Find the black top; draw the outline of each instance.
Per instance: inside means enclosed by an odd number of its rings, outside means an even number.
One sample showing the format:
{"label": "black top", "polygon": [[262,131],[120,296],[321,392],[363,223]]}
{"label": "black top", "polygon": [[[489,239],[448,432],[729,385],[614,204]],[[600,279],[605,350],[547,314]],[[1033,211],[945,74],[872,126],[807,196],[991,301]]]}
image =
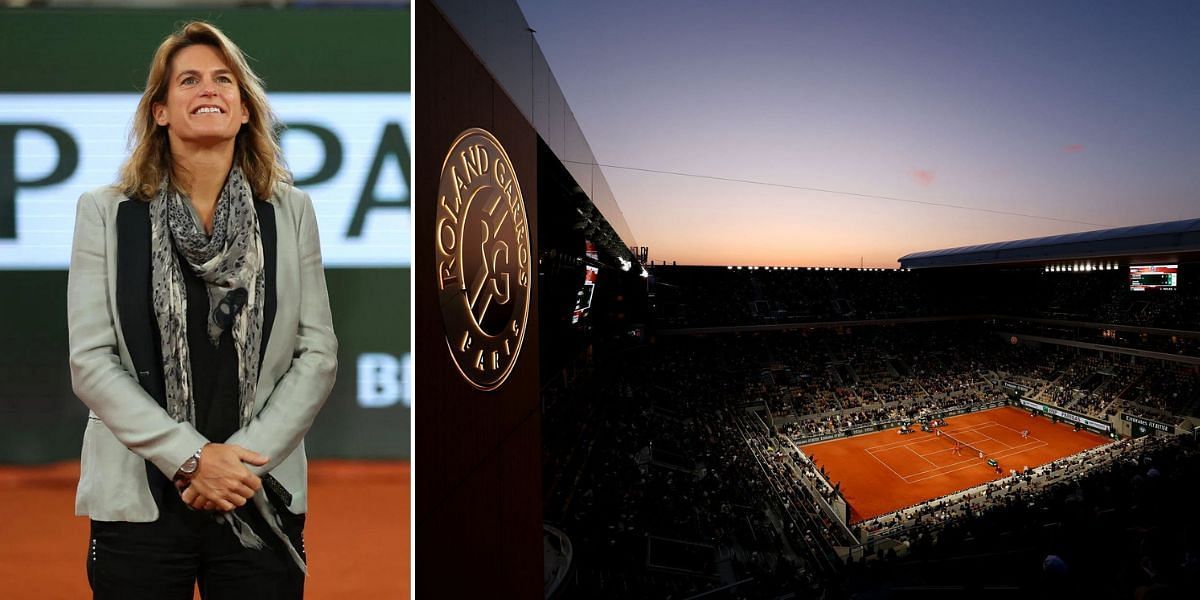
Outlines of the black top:
{"label": "black top", "polygon": [[212,344],[208,336],[208,325],[210,308],[208,294],[203,280],[193,272],[182,257],[178,257],[186,286],[187,304],[186,325],[191,367],[193,397],[195,409],[196,425],[198,432],[210,441],[222,443],[239,429],[239,384],[237,354],[230,329],[223,330],[217,347]]}

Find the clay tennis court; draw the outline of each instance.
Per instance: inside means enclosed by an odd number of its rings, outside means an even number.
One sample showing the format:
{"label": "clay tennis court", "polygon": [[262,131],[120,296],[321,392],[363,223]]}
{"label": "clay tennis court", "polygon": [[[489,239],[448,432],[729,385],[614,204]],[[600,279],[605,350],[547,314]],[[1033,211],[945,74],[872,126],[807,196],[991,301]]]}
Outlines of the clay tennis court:
{"label": "clay tennis court", "polygon": [[[917,430],[907,435],[898,435],[898,426],[879,432],[806,445],[800,448],[819,465],[823,466],[831,483],[838,482],[849,505],[851,524],[1009,475],[1009,470],[1037,466],[1110,442],[1108,438],[1083,430],[1075,431],[1071,425],[1052,422],[1044,417],[1031,417],[1028,411],[1012,407],[1002,407],[946,419],[945,437]],[[1000,476],[979,457],[977,450],[998,462],[1003,472]],[[958,452],[950,435],[961,443]],[[1029,430],[1028,438],[1021,435],[1023,430]]]}
{"label": "clay tennis court", "polygon": [[[410,594],[410,465],[403,461],[345,461],[326,460],[309,463],[309,517],[304,528],[310,568],[304,597],[311,599],[371,598],[408,599]],[[0,467],[0,514],[8,515],[0,523],[0,580],[5,583],[3,598],[49,600],[91,598],[84,567],[90,526],[86,518],[73,516],[75,487],[80,473],[77,461],[37,467]]]}

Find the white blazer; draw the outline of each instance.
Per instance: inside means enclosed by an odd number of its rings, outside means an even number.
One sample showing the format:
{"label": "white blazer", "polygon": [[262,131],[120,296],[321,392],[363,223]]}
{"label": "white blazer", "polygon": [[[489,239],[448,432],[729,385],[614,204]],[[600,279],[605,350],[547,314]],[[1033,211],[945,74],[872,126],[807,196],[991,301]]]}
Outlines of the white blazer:
{"label": "white blazer", "polygon": [[315,216],[310,198],[292,186],[278,185],[270,202],[256,202],[267,268],[267,299],[264,306],[264,344],[252,422],[225,440],[206,440],[191,424],[175,422],[166,412],[150,292],[149,211],[147,202],[129,199],[111,186],[83,194],[78,203],[68,284],[68,317],[71,377],[75,393],[90,409],[81,456],[81,473],[76,500],[76,514],[102,521],[152,522],[158,518],[158,509],[148,483],[150,470],[155,468],[170,480],[185,460],[208,441],[236,444],[270,457],[265,467],[247,466],[258,475],[269,473],[291,494],[290,513],[306,512],[307,468],[303,438],[335,383],[337,343],[333,330]]}

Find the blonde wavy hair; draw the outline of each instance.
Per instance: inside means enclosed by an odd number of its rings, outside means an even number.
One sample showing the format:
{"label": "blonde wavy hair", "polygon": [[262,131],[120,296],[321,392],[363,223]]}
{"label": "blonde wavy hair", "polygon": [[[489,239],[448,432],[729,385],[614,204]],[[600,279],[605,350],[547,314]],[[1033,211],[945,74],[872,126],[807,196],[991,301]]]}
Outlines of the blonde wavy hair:
{"label": "blonde wavy hair", "polygon": [[285,166],[276,133],[277,119],[268,104],[262,80],[249,66],[241,49],[212,24],[194,20],[166,37],[155,52],[143,94],[138,104],[129,138],[131,153],[121,169],[118,186],[126,196],[147,201],[157,195],[161,182],[172,174],[173,165],[166,126],[159,126],[154,119],[154,105],[166,101],[172,59],[179,50],[195,45],[210,45],[220,54],[236,78],[250,120],[240,128],[235,140],[234,163],[240,167],[256,199],[269,200],[274,186],[281,182],[290,182],[291,177]]}

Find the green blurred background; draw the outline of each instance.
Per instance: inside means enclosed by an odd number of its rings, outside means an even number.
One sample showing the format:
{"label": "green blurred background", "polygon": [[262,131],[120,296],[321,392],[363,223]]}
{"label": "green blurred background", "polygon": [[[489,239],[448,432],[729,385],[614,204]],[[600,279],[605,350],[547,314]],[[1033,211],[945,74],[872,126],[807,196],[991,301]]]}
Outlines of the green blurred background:
{"label": "green blurred background", "polygon": [[[358,147],[376,150],[379,163],[397,179],[383,205],[367,217],[387,213],[388,223],[408,220],[408,149],[411,145],[410,48],[410,11],[405,7],[322,8],[293,6],[289,8],[174,10],[112,9],[0,9],[0,98],[15,99],[19,108],[0,113],[0,127],[53,118],[54,104],[22,101],[22,94],[140,93],[153,52],[164,37],[187,20],[202,19],[217,25],[252,58],[251,65],[267,83],[269,96],[300,92],[374,94],[396,104],[396,117],[364,125],[363,131],[381,132],[384,125],[399,126],[405,140],[385,153],[378,132],[365,139],[340,139],[350,158]],[[410,248],[383,261],[384,265],[332,265],[326,248],[326,272],[335,327],[340,341],[338,379],[330,399],[306,439],[310,458],[409,458],[409,418],[412,381],[410,347]],[[0,309],[7,317],[0,331],[0,463],[35,464],[78,457],[87,410],[73,395],[69,379],[65,295],[67,276],[65,264],[59,269],[0,267]],[[354,199],[332,198],[347,186],[362,190],[362,182],[356,180],[335,189],[307,188],[320,214],[322,207]],[[25,143],[0,144],[0,168],[13,173]],[[411,233],[375,231],[375,240],[390,238],[382,253],[411,247]],[[350,233],[322,225],[322,247]],[[90,189],[113,181],[107,174],[86,183]],[[339,114],[338,95],[320,109]],[[57,209],[64,224],[73,222],[74,212]],[[124,137],[113,142],[112,152],[124,152]],[[2,258],[13,240],[0,240]],[[363,179],[365,173],[351,172],[345,177]]]}

